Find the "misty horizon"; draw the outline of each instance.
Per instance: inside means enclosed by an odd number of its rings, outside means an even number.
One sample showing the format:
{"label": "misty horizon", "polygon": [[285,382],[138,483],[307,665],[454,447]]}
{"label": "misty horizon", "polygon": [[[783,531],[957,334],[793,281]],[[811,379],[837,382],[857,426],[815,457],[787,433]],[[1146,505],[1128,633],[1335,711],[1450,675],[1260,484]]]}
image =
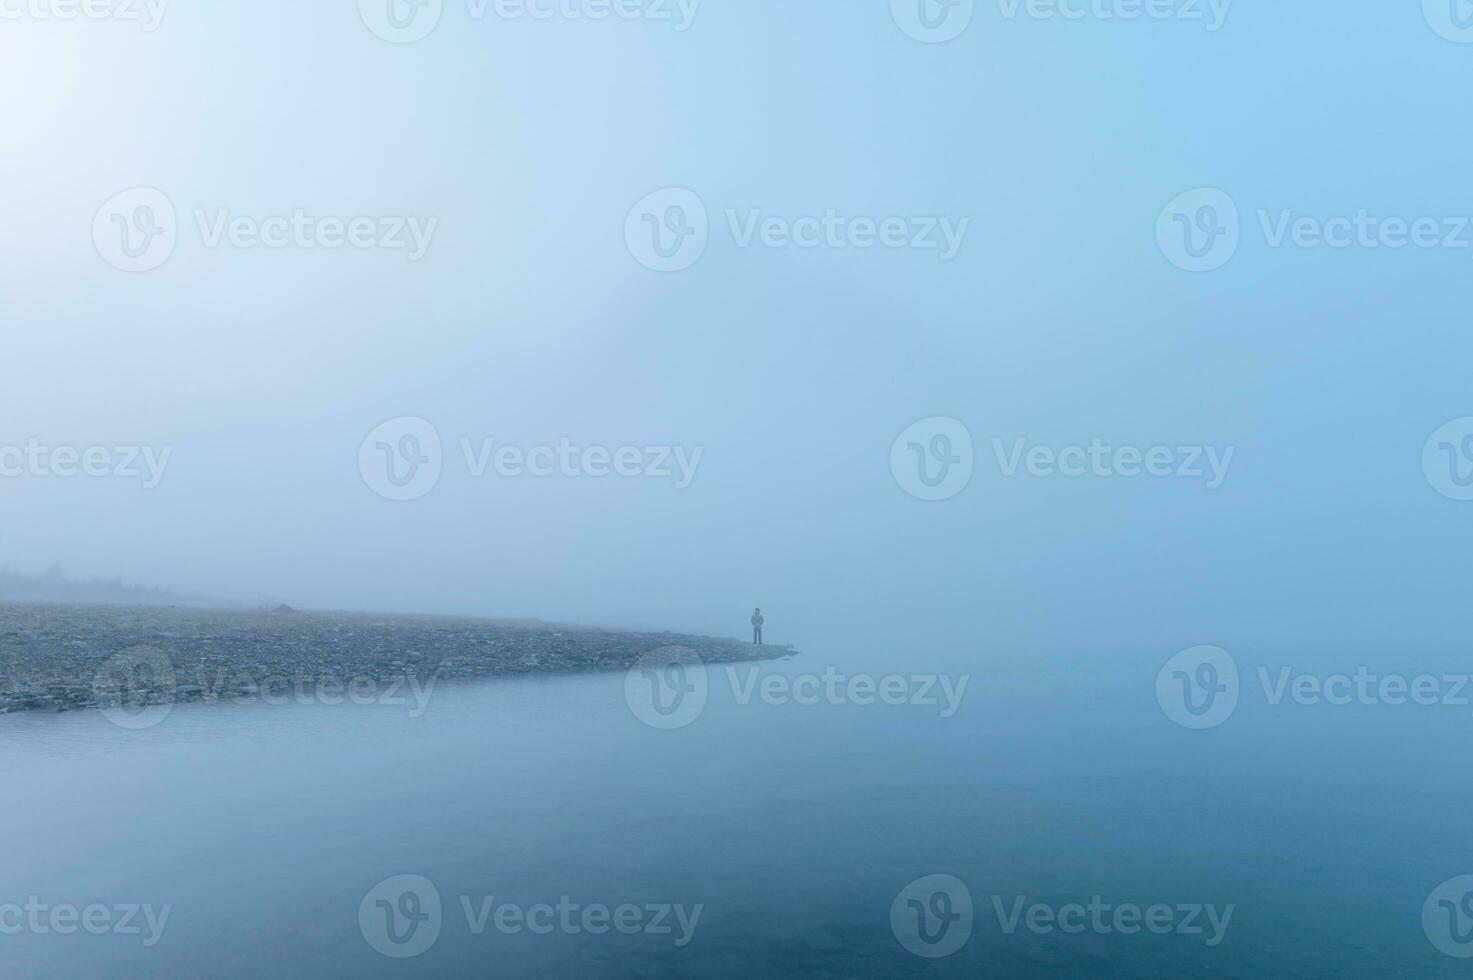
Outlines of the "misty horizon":
{"label": "misty horizon", "polygon": [[0,885],[0,976],[33,978],[626,977],[1457,977],[1473,957],[1473,860],[1465,856],[1470,702],[1464,531],[1473,526],[1473,397],[1464,371],[1473,215],[1465,94],[1473,77],[1473,0],[1351,5],[1210,0],[345,0],[232,4],[139,0],[0,0],[0,311],[8,370],[0,387],[0,775],[16,797],[0,820],[12,853]]}

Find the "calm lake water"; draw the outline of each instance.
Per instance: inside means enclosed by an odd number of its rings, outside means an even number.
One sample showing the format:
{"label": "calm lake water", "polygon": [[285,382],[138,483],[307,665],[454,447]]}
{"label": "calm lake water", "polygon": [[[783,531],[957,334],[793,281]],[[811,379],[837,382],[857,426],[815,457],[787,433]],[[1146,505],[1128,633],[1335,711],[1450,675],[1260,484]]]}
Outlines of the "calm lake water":
{"label": "calm lake water", "polygon": [[[1164,656],[1119,658],[978,657],[954,664],[972,675],[959,713],[943,719],[936,705],[738,703],[723,669],[712,668],[706,710],[686,728],[657,731],[630,713],[622,674],[439,686],[421,718],[396,705],[183,705],[150,730],[126,731],[96,713],[0,716],[1,839],[6,843],[0,905],[101,906],[116,924],[130,905],[172,906],[155,944],[142,911],[138,933],[62,934],[46,925],[0,936],[0,975],[8,977],[449,977],[1058,976],[1063,977],[1466,976],[1469,964],[1437,950],[1423,929],[1422,906],[1438,883],[1473,870],[1466,706],[1269,705],[1249,672],[1270,658],[1246,656],[1240,707],[1221,728],[1196,733],[1170,722],[1153,689]],[[996,907],[1088,905],[1094,896],[1109,905],[1234,906],[1219,943],[1204,934],[1006,929]],[[892,906],[909,883],[936,874],[963,882],[973,906],[969,939],[946,958],[919,957],[892,930]],[[828,651],[755,667],[760,676],[895,671],[895,654]],[[392,913],[401,940],[413,924],[424,951],[407,960],[379,953]],[[441,910],[395,887],[372,894],[385,880],[407,875],[430,882]],[[572,908],[569,929],[551,918],[560,902]],[[606,926],[622,905],[627,934]],[[682,930],[674,907],[700,914]],[[933,910],[957,915],[959,893]]]}

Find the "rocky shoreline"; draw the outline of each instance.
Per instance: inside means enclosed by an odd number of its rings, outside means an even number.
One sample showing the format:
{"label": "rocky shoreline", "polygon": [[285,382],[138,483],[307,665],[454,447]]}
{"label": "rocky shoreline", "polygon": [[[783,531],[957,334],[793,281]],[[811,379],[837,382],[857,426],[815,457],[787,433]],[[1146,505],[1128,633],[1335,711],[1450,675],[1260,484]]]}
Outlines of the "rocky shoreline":
{"label": "rocky shoreline", "polygon": [[0,713],[197,702],[279,696],[288,699],[307,690],[348,700],[408,684],[415,688],[443,679],[627,670],[647,654],[665,647],[686,647],[707,664],[781,658],[794,653],[788,646],[755,646],[738,640],[669,633],[628,632],[530,622],[447,617],[279,611],[236,612],[178,608],[0,602]]}

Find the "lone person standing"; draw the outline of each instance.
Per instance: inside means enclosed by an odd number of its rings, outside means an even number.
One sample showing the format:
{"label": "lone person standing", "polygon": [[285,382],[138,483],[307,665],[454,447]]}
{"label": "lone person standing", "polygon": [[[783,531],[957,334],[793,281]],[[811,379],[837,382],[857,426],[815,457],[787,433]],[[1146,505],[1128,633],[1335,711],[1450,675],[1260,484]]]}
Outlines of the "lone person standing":
{"label": "lone person standing", "polygon": [[755,608],[750,620],[753,627],[753,645],[762,645],[763,641],[762,635],[762,631],[765,620],[761,612],[760,608]]}

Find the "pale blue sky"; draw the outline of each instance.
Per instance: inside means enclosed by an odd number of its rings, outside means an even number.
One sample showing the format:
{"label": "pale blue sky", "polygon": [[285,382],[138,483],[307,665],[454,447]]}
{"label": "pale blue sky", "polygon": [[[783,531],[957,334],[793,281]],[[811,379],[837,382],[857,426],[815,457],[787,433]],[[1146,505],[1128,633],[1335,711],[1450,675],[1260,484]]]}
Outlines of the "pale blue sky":
{"label": "pale blue sky", "polygon": [[[8,372],[0,393],[0,442],[171,444],[168,479],[153,492],[120,481],[0,480],[0,556],[23,569],[48,565],[248,599],[265,594],[297,604],[481,612],[733,632],[761,602],[775,639],[843,637],[964,652],[978,643],[1172,651],[1197,644],[1462,644],[1462,568],[1473,508],[1438,496],[1420,472],[1422,443],[1442,422],[1473,413],[1466,311],[1473,250],[1269,249],[1255,213],[1473,216],[1465,106],[1473,49],[1435,35],[1418,4],[1235,3],[1217,33],[1188,22],[1008,19],[987,1],[961,38],[934,46],[904,36],[884,2],[703,2],[689,31],[647,21],[473,21],[451,0],[435,33],[413,45],[386,44],[367,31],[353,3],[175,4],[155,32],[116,22],[0,21],[1,274]],[[474,481],[453,464],[429,497],[396,505],[365,489],[355,462],[365,432],[399,414],[430,418],[444,435],[522,442],[679,443],[706,447],[699,479],[685,492],[656,481]],[[433,214],[440,226],[424,261],[389,253],[205,249],[191,226],[193,208],[262,215],[300,208],[323,214]],[[777,214],[950,215],[971,220],[962,253],[949,264],[926,252],[738,249],[723,225],[726,208]],[[1234,445],[1233,471],[1220,490],[1182,480],[1001,478],[990,455],[993,436],[1045,444]],[[891,439],[914,420],[935,414],[965,420],[978,445],[977,475],[961,497],[930,505],[904,495],[887,469]],[[695,268],[663,276],[641,267],[624,247],[624,218],[636,199],[666,185],[696,189],[712,213],[712,243]],[[160,270],[128,276],[101,261],[88,229],[110,195],[141,184],[165,190],[180,212],[180,246]],[[1228,191],[1243,213],[1243,244],[1224,269],[1191,275],[1167,263],[1154,240],[1157,215],[1175,194],[1204,185]]]}

